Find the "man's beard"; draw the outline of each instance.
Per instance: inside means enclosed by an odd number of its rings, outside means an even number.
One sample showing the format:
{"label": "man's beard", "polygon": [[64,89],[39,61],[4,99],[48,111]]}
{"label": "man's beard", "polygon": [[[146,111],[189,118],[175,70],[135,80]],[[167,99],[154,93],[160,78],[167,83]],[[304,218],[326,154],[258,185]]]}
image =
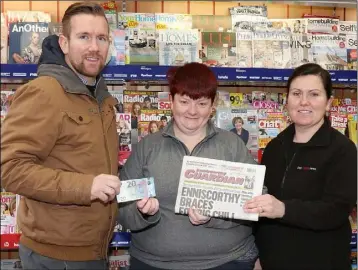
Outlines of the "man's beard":
{"label": "man's beard", "polygon": [[90,72],[86,71],[86,68],[84,62],[85,61],[84,59],[78,64],[74,62],[71,61],[71,64],[73,68],[74,68],[76,72],[84,76],[89,77],[97,77],[100,73],[104,67],[104,64],[100,61],[102,60],[101,57],[97,56],[98,57],[99,57],[100,64],[97,70],[97,71]]}

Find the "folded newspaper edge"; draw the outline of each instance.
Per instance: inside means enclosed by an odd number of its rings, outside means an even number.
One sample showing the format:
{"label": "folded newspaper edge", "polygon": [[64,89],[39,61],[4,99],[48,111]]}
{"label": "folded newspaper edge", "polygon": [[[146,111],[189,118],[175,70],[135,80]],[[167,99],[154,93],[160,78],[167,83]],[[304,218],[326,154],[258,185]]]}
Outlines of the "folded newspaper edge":
{"label": "folded newspaper edge", "polygon": [[175,213],[182,214],[188,214],[189,207],[196,209],[203,215],[212,217],[258,221],[258,213],[248,213],[244,212],[243,207],[246,201],[254,197],[262,194],[264,179],[266,168],[264,165],[259,165],[235,162],[190,156],[184,156],[175,207]]}

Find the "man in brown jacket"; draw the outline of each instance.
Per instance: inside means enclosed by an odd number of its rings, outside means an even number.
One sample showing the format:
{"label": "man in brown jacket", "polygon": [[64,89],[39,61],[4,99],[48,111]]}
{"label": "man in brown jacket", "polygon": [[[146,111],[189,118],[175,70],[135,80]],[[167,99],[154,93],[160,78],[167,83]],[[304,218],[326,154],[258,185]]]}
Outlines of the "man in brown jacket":
{"label": "man in brown jacket", "polygon": [[43,43],[43,52],[39,62],[38,77],[18,89],[15,94],[9,111],[1,131],[1,173],[2,185],[6,191],[22,195],[18,215],[18,222],[22,233],[19,250],[24,269],[106,269],[106,262],[108,246],[111,239],[117,212],[116,194],[120,192],[120,181],[117,176],[118,164],[117,160],[118,138],[116,131],[114,106],[117,102],[109,94],[103,79],[99,75],[105,64],[109,46],[109,27],[103,11],[99,5],[91,3],[75,3],[66,10],[63,19],[63,34],[59,36],[48,36]]}

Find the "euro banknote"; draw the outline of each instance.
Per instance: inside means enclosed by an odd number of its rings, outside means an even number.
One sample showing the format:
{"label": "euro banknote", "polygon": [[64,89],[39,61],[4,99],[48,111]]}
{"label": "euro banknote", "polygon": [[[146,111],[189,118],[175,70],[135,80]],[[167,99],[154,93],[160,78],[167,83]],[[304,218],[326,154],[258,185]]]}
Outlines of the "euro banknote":
{"label": "euro banknote", "polygon": [[120,192],[117,196],[117,199],[118,203],[133,201],[156,196],[155,189],[154,178],[152,177],[148,177],[150,178],[133,179],[129,180],[121,181],[121,185]]}

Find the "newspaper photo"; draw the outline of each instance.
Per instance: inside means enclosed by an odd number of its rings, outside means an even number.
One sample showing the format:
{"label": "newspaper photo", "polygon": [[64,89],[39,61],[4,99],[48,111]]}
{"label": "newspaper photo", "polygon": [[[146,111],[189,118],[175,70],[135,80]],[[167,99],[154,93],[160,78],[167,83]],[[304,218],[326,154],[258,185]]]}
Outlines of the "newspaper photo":
{"label": "newspaper photo", "polygon": [[263,165],[257,165],[234,162],[212,159],[190,156],[184,156],[175,207],[175,213],[182,214],[188,214],[189,208],[197,209],[202,215],[220,218],[238,219],[258,221],[258,213],[245,213],[243,207],[246,201],[254,197],[262,194],[263,185],[266,167]]}

